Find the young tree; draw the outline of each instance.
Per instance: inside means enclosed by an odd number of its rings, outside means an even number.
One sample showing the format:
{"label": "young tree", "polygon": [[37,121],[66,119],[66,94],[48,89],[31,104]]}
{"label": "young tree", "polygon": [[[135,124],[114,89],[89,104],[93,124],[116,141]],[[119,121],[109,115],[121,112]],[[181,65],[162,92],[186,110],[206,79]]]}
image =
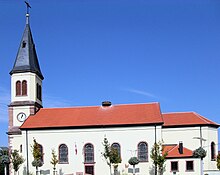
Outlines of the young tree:
{"label": "young tree", "polygon": [[153,161],[155,168],[154,166],[155,170],[155,174],[157,174],[157,172],[161,175],[162,175],[165,170],[165,166],[164,165],[166,160],[166,156],[169,154],[166,152],[164,154],[164,150],[161,142],[157,143],[155,143],[151,150],[151,154],[150,156]]}
{"label": "young tree", "polygon": [[57,156],[54,149],[52,151],[52,157],[50,162],[53,166],[53,171],[54,175],[55,175],[56,170],[56,166],[58,162]]}
{"label": "young tree", "polygon": [[204,160],[202,159],[206,157],[206,151],[201,147],[199,147],[199,148],[193,151],[193,157],[197,158],[201,158],[201,160]]}
{"label": "young tree", "polygon": [[40,146],[35,139],[33,140],[34,144],[32,146],[32,154],[34,159],[32,163],[32,166],[36,167],[36,175],[38,174],[38,167],[41,167],[43,165],[42,158],[43,155],[41,151]]}
{"label": "young tree", "polygon": [[7,175],[8,173],[8,166],[10,162],[9,155],[7,154],[9,154],[7,149],[4,149],[0,148],[0,174]]}
{"label": "young tree", "polygon": [[111,168],[113,164],[114,170],[114,174],[116,173],[117,169],[119,163],[121,163],[121,160],[120,155],[119,155],[117,150],[111,147],[109,142],[108,141],[106,137],[105,136],[103,144],[104,148],[104,153],[102,153],[102,154],[106,161],[108,166],[109,166],[110,170],[110,175],[112,174],[112,170]]}
{"label": "young tree", "polygon": [[135,175],[135,164],[136,166],[139,162],[138,158],[136,157],[131,157],[128,162],[129,164],[133,166],[133,175]]}
{"label": "young tree", "polygon": [[220,154],[217,155],[217,161],[216,159],[217,163],[217,167],[220,171]]}
{"label": "young tree", "polygon": [[18,150],[14,150],[14,152],[13,150],[10,156],[14,171],[15,171],[15,174],[17,174],[17,172],[19,169],[21,164],[24,163],[24,157],[23,159],[22,155],[19,155],[19,151]]}

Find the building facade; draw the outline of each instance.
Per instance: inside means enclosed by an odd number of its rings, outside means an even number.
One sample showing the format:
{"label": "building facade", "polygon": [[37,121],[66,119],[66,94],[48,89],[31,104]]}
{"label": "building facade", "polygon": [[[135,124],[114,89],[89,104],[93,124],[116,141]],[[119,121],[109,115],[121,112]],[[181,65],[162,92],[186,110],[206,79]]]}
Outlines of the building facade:
{"label": "building facade", "polygon": [[[52,150],[55,150],[58,157],[58,163],[56,167],[56,173],[60,175],[83,175],[87,174],[98,175],[109,174],[110,169],[103,156],[104,149],[103,142],[106,137],[113,148],[117,149],[122,161],[118,166],[118,174],[131,174],[131,167],[128,163],[129,157],[137,156],[140,162],[136,167],[137,175],[143,175],[154,174],[154,164],[150,157],[150,152],[155,142],[162,142],[165,151],[168,153],[165,165],[165,175],[174,174],[179,174],[198,175],[203,171],[209,175],[218,173],[216,166],[216,161],[218,137],[218,129],[219,125],[194,112],[170,113],[162,114],[159,103],[133,104],[128,104],[116,105],[106,101],[99,106],[62,108],[42,108],[42,82],[44,78],[41,71],[29,23],[29,14],[26,14],[26,25],[14,65],[10,73],[11,77],[11,102],[9,105],[9,124],[8,137],[10,150],[18,150],[26,160],[19,169],[19,175],[24,174],[33,173],[37,170],[32,165],[33,160],[32,151],[33,140],[37,141],[40,149],[43,154],[42,159],[43,164],[39,169],[39,174],[53,174],[53,167],[50,162],[52,158]],[[192,158],[193,151],[199,147],[203,147],[207,151],[207,155],[202,162],[199,158]],[[14,173],[11,166],[10,174]]]}

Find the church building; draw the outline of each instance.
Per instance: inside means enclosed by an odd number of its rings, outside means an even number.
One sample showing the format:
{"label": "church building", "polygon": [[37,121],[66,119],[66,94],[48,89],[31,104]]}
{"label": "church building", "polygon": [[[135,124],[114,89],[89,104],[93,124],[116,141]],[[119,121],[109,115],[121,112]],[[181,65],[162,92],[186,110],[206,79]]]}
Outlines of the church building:
{"label": "church building", "polygon": [[[103,102],[98,106],[73,107],[61,108],[43,108],[42,103],[43,99],[42,94],[42,82],[44,77],[41,71],[29,22],[29,12],[26,15],[26,23],[24,31],[13,68],[10,72],[11,78],[11,101],[8,108],[9,125],[8,128],[8,142],[10,150],[18,150],[25,160],[19,169],[19,175],[35,173],[36,169],[32,164],[33,160],[32,151],[32,146],[36,140],[43,155],[41,159],[43,164],[39,169],[38,174],[53,174],[53,166],[50,162],[52,158],[52,149],[56,152],[58,160],[56,167],[56,174],[61,175],[105,175],[109,174],[110,170],[103,156],[104,149],[103,142],[104,138],[107,138],[111,146],[117,150],[121,160],[118,166],[118,174],[123,175],[133,175],[133,166],[129,165],[128,160],[132,157],[137,157],[140,162],[136,166],[136,175],[154,175],[154,165],[150,155],[154,143],[162,142],[164,150],[168,154],[166,158],[164,175],[178,174],[185,175],[198,175],[202,173],[212,175],[219,174],[216,164],[216,158],[218,151],[218,124],[202,116],[195,112],[184,112],[162,113],[160,107],[160,103],[130,104],[113,104],[108,101]],[[207,154],[203,161],[199,158],[193,157],[193,151],[200,147],[204,148]],[[15,174],[11,165],[10,174]]]}

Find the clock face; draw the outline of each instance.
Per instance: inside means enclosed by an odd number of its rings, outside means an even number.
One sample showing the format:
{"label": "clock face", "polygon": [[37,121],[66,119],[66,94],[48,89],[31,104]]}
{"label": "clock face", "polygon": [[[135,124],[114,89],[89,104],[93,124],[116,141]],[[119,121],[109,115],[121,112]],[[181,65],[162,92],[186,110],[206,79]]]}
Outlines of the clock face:
{"label": "clock face", "polygon": [[25,121],[26,117],[26,114],[22,112],[18,114],[17,117],[18,121],[22,122]]}

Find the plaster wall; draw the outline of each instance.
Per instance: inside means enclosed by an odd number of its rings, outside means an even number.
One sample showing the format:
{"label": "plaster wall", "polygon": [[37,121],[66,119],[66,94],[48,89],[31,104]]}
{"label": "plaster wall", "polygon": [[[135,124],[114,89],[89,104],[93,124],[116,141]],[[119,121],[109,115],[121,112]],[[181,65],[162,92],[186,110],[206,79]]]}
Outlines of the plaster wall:
{"label": "plaster wall", "polygon": [[[36,85],[37,83],[42,86],[42,81],[36,74],[29,72],[25,73],[16,73],[11,76],[11,102],[18,101],[35,101],[39,103],[39,104],[43,104],[42,103],[38,98],[37,100],[36,89]],[[16,96],[16,83],[17,81],[21,81],[26,80],[27,82],[27,96]]]}
{"label": "plaster wall", "polygon": [[[182,159],[167,159],[165,164],[166,170],[164,173],[164,175],[171,175],[176,173],[176,175],[200,175],[201,173],[201,168],[200,168],[201,166],[200,159],[189,158],[186,158]],[[187,171],[186,168],[186,161],[193,161],[194,166],[194,170],[192,171]],[[178,171],[175,172],[171,171],[171,162],[175,162],[177,161],[178,163]]]}
{"label": "plaster wall", "polygon": [[[119,143],[121,147],[121,154],[122,162],[117,169],[121,172],[128,172],[128,162],[129,158],[133,156],[137,156],[137,146],[139,142],[144,141],[148,143],[148,158],[149,162],[139,163],[137,168],[140,168],[140,175],[148,175],[152,164],[150,160],[150,150],[154,144],[155,138],[155,130],[154,126],[149,126],[145,127],[125,127],[94,129],[89,129],[47,130],[42,131],[38,130],[28,131],[27,141],[26,138],[26,132],[22,131],[23,138],[22,142],[24,146],[23,156],[28,160],[29,164],[27,166],[27,161],[23,165],[22,169],[26,169],[29,165],[30,172],[35,172],[35,168],[30,165],[33,160],[30,147],[33,143],[33,139],[35,138],[39,144],[43,145],[44,159],[44,165],[39,169],[44,170],[50,170],[52,175],[52,165],[50,164],[51,156],[51,150],[54,149],[58,155],[58,148],[60,144],[66,144],[68,148],[68,158],[69,160],[67,164],[58,164],[57,167],[58,174],[70,174],[78,172],[84,172],[84,155],[83,148],[86,143],[90,143],[94,145],[94,156],[95,162],[94,167],[95,171],[95,175],[101,175],[109,173],[109,168],[106,163],[102,155],[104,148],[102,144],[105,136],[111,144],[115,142]],[[161,140],[161,128],[159,125],[157,128],[157,141]],[[77,148],[77,155],[76,152],[76,146]],[[27,159],[27,153],[29,158]],[[28,144],[25,143],[28,141]],[[28,148],[25,147],[28,145]],[[28,153],[26,151],[27,149]]]}
{"label": "plaster wall", "polygon": [[[169,144],[178,144],[180,140],[181,141],[183,142],[183,146],[193,151],[201,146],[200,139],[198,139],[200,136],[200,127],[198,126],[196,127],[188,127],[168,128],[163,128],[162,131],[162,136],[164,143]],[[218,143],[218,133],[217,128],[205,126],[201,128],[202,134],[202,138],[206,139],[202,143],[202,147],[207,151],[207,155],[204,159],[204,170],[217,170],[216,163],[215,161],[211,161],[211,142]],[[217,150],[218,146],[216,144],[216,156],[217,154]]]}

